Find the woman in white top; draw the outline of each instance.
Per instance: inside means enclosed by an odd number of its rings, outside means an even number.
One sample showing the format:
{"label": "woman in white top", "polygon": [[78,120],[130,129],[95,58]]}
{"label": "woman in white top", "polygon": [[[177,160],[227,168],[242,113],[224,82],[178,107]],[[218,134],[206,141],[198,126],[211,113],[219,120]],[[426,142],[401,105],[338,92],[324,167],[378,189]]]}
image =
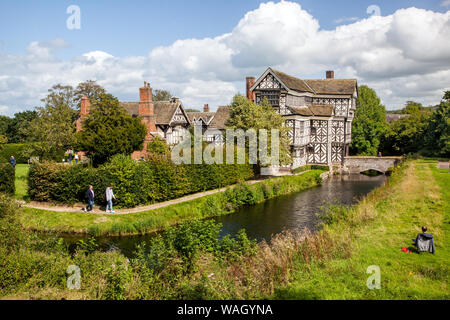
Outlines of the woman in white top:
{"label": "woman in white top", "polygon": [[116,198],[113,192],[113,187],[111,184],[110,186],[106,188],[106,202],[107,200],[106,213],[112,212],[110,213],[115,213],[115,211],[113,209],[112,199],[116,199]]}

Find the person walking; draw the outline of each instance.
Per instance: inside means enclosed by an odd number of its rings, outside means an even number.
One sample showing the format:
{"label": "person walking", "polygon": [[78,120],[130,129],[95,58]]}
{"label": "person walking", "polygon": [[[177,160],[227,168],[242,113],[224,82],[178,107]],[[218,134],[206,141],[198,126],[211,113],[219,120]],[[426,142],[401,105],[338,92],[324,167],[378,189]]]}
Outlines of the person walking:
{"label": "person walking", "polygon": [[94,212],[93,207],[94,209],[94,203],[95,195],[93,190],[93,186],[91,185],[90,185],[86,193],[88,201],[88,205],[84,208],[83,209],[84,212],[88,212],[90,211]]}
{"label": "person walking", "polygon": [[12,155],[11,154],[10,161],[10,162],[13,167],[14,169],[16,165],[16,160],[14,156]]}
{"label": "person walking", "polygon": [[73,154],[73,152],[70,148],[68,151],[68,160],[69,164],[72,164]]}
{"label": "person walking", "polygon": [[113,187],[112,185],[108,185],[110,186],[106,188],[106,202],[107,200],[106,213],[112,212],[110,213],[115,213],[115,211],[113,209],[112,199],[116,199],[116,198],[113,192]]}
{"label": "person walking", "polygon": [[76,163],[77,165],[78,163],[79,157],[78,153],[75,153],[74,159]]}

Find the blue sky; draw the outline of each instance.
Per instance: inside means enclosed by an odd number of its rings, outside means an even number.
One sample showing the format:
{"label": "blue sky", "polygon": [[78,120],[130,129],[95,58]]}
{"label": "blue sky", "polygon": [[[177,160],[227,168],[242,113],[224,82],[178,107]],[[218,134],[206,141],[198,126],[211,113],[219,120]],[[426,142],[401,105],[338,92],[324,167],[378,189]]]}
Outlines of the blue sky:
{"label": "blue sky", "polygon": [[[426,16],[425,10],[406,13],[411,17],[417,15],[426,23],[430,18],[437,19],[444,27],[436,31],[436,41],[447,32],[445,27],[449,17],[444,15],[450,8],[450,0],[338,1],[303,0],[288,2],[300,5],[292,6],[275,1],[273,6],[260,6],[269,1],[241,0],[225,0],[108,1],[49,1],[1,0],[0,5],[0,58],[5,61],[0,66],[0,114],[12,114],[23,109],[29,109],[38,103],[52,82],[64,82],[72,84],[83,79],[82,70],[88,70],[85,77],[94,78],[121,99],[136,100],[138,81],[149,80],[157,86],[169,89],[191,107],[209,103],[214,108],[229,101],[234,91],[243,91],[243,77],[248,74],[258,76],[269,64],[300,77],[320,77],[326,67],[337,69],[341,75],[355,77],[380,89],[380,95],[389,108],[399,107],[406,96],[396,99],[389,97],[397,84],[381,83],[393,77],[370,70],[353,61],[331,57],[328,64],[305,55],[314,48],[308,45],[309,39],[299,49],[299,56],[283,55],[290,47],[270,53],[270,47],[280,47],[287,44],[277,42],[277,28],[285,34],[292,32],[291,40],[295,43],[299,31],[305,30],[326,36],[326,31],[337,32],[339,25],[353,25],[364,19],[367,28],[380,29],[377,20],[365,11],[371,5],[377,5],[387,24],[399,9],[415,7],[432,11],[432,15]],[[259,42],[265,42],[260,49],[257,42],[252,46],[268,53],[254,52],[244,44],[251,40],[252,21],[256,21],[254,27],[258,29],[265,13],[273,10],[274,14],[289,15],[293,8],[297,15],[289,16],[285,22],[267,20],[267,25],[273,26]],[[424,103],[439,102],[438,92],[442,87],[438,73],[447,70],[450,60],[443,54],[427,58],[442,61],[438,66],[433,64],[431,78],[438,78],[432,95],[423,99]],[[404,77],[416,78],[425,75],[424,71],[406,72],[411,59],[423,62],[420,57],[415,57],[410,48],[403,47],[406,67],[393,76],[405,82],[405,87],[413,87]],[[66,8],[70,5],[78,5],[81,10],[81,30],[70,30],[66,28],[67,13]],[[399,13],[398,23],[393,22],[389,28],[406,32]],[[218,57],[225,51],[230,52],[223,58],[223,63],[230,63],[229,70],[221,70],[222,62]],[[382,44],[372,52],[392,55],[383,51],[388,47]],[[20,84],[32,90],[11,93]],[[354,32],[357,42],[359,26],[355,25],[352,30],[340,33]],[[211,43],[204,39],[225,36],[227,40],[215,40]],[[246,13],[252,13],[254,20],[243,21]],[[209,84],[223,88],[215,92],[208,89]],[[355,45],[350,38],[346,38],[345,46]],[[315,30],[313,20],[317,20],[321,29]],[[211,49],[208,56],[203,54],[211,48],[217,48],[217,53]],[[123,79],[121,85],[110,78]],[[198,43],[190,43],[188,39],[197,39]],[[95,52],[88,60],[85,54]],[[419,35],[419,41],[429,41]],[[107,65],[104,59],[114,61]],[[38,70],[45,62],[46,68]],[[91,67],[92,63],[96,65],[95,71]],[[34,90],[38,83],[43,85]],[[244,27],[238,27],[240,20]],[[387,28],[385,34],[392,34]],[[424,30],[432,27],[424,25]],[[186,62],[178,67],[180,61]]]}
{"label": "blue sky", "polygon": [[[59,52],[58,56],[67,58],[90,51],[103,50],[115,56],[146,55],[153,47],[169,45],[179,39],[214,37],[218,35],[230,32],[247,12],[258,8],[259,4],[268,1],[246,0],[145,0],[131,1],[113,0],[67,1],[43,0],[39,1],[25,0],[6,1],[2,0],[0,4],[0,30],[1,50],[10,53],[24,53],[30,42],[61,38],[67,41],[72,46]],[[441,6],[442,0],[424,0],[420,1],[404,0],[386,1],[362,0],[306,0],[297,2],[317,19],[322,29],[334,29],[339,19],[356,17],[363,18],[367,17],[366,9],[371,5],[379,5],[382,15],[392,14],[398,9],[412,6],[445,13],[446,8]],[[67,14],[65,9],[72,4],[80,6],[82,17],[82,30],[67,30],[66,25]]]}

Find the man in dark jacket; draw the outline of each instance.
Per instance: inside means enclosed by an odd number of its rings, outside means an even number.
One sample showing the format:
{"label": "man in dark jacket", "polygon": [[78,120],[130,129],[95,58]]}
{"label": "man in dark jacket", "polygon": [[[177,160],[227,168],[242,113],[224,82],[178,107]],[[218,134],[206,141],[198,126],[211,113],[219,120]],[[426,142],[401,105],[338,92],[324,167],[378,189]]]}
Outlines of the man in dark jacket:
{"label": "man in dark jacket", "polygon": [[94,212],[93,208],[94,206],[94,200],[95,196],[94,194],[93,187],[94,186],[90,185],[86,193],[88,201],[88,205],[84,208],[83,207],[83,211],[87,212],[91,211]]}
{"label": "man in dark jacket", "polygon": [[435,253],[435,247],[434,242],[433,235],[429,233],[425,233],[427,232],[427,227],[423,225],[422,229],[422,233],[418,234],[416,238],[417,239],[413,239],[414,243],[414,245],[419,253],[422,252],[429,252],[433,254]]}
{"label": "man in dark jacket", "polygon": [[16,165],[16,160],[14,156],[12,155],[11,154],[10,161],[10,162],[13,167],[14,169]]}

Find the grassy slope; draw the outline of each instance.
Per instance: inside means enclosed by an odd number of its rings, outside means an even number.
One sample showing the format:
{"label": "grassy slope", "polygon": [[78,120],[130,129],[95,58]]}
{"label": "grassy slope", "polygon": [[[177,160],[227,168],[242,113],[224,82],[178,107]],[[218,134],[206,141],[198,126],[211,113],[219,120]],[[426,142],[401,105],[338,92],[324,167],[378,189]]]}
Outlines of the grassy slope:
{"label": "grassy slope", "polygon": [[[351,256],[347,258],[338,257],[327,261],[317,262],[308,265],[297,263],[291,284],[279,290],[274,297],[284,299],[449,299],[450,228],[449,224],[450,212],[450,175],[448,170],[436,169],[434,165],[414,162],[395,178],[388,185],[378,189],[352,210],[353,217],[344,219],[326,228],[330,233],[334,241],[342,241],[349,234],[352,241],[347,240],[350,245]],[[422,253],[404,253],[399,249],[411,246],[411,240],[420,230],[420,225],[426,225],[435,236],[436,254]],[[381,270],[381,290],[369,290],[366,285],[367,277],[366,270],[369,265],[378,265]]]}
{"label": "grassy slope", "polygon": [[[142,212],[119,215],[103,214],[89,214],[81,212],[77,213],[69,212],[57,212],[23,207],[21,210],[20,220],[23,226],[28,229],[42,231],[50,231],[85,234],[88,233],[94,235],[118,235],[148,233],[162,229],[170,225],[176,224],[188,219],[205,218],[233,212],[220,208],[216,211],[210,209],[211,204],[220,203],[220,199],[222,192],[161,208]],[[317,185],[315,178],[324,172],[320,170],[312,170],[298,176],[289,176],[271,179],[263,183],[273,184],[277,181],[282,182],[286,182],[286,188],[280,191],[283,194],[300,191]],[[252,184],[250,188],[254,190],[261,187],[262,182]]]}
{"label": "grassy slope", "polygon": [[15,188],[16,186],[15,198],[19,200],[24,200],[27,195],[27,177],[29,169],[29,165],[27,164],[18,164],[16,165],[15,174]]}

